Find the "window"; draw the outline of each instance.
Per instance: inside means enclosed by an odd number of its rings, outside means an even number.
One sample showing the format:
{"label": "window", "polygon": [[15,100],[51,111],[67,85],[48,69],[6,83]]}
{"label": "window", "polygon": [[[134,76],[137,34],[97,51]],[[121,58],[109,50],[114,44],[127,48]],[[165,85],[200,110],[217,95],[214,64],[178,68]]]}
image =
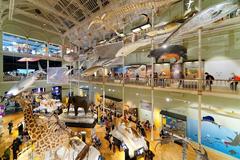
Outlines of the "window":
{"label": "window", "polygon": [[61,53],[62,52],[61,47],[60,45],[49,43],[42,41],[29,38],[28,40],[26,37],[24,37],[7,33],[3,33],[3,51],[8,52],[20,53],[35,55],[48,55],[49,53],[49,56],[59,56]]}
{"label": "window", "polygon": [[5,33],[3,33],[3,51],[7,51],[12,52],[22,53],[26,52],[27,49],[26,38],[22,37],[9,34]]}

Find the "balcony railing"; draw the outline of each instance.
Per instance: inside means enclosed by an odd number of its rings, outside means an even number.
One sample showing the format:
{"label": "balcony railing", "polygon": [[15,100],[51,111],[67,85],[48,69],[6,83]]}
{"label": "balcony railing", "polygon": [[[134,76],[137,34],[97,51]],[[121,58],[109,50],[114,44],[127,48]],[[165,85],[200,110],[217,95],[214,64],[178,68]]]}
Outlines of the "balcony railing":
{"label": "balcony railing", "polygon": [[[4,75],[3,77],[3,81],[20,81],[20,80],[25,78],[27,76],[16,76],[8,75]],[[47,76],[45,75],[40,75],[38,78],[38,80],[46,80],[47,78]]]}
{"label": "balcony railing", "polygon": [[[200,80],[201,87],[198,87],[198,79],[178,79],[160,78],[156,78],[152,81],[154,82],[154,86],[157,90],[157,88],[161,89],[160,88],[164,89],[164,88],[168,89],[187,90],[196,91],[200,89],[204,92],[208,92],[229,93],[238,93],[238,87],[237,89],[238,81],[233,81],[217,79],[212,81],[204,80],[205,79]],[[125,77],[123,81],[123,77],[97,77],[94,76],[90,77],[73,77],[73,79],[78,80],[96,82],[103,83],[108,83],[123,84],[123,82],[124,82],[125,85],[133,85],[140,86],[151,87],[151,79],[149,78],[138,78],[140,79],[133,78],[129,78]]]}

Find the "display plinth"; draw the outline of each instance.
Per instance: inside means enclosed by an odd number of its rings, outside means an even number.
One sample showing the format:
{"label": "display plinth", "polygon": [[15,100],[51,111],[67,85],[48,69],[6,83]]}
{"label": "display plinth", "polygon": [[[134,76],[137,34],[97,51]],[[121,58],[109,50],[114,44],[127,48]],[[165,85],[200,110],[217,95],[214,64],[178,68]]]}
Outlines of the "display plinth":
{"label": "display plinth", "polygon": [[90,113],[85,114],[84,110],[81,108],[78,109],[78,114],[79,115],[75,116],[74,109],[72,108],[70,108],[69,113],[66,111],[59,116],[61,121],[62,120],[65,124],[66,126],[73,127],[90,128],[94,128],[96,124],[97,120],[97,115],[92,115],[94,114]]}

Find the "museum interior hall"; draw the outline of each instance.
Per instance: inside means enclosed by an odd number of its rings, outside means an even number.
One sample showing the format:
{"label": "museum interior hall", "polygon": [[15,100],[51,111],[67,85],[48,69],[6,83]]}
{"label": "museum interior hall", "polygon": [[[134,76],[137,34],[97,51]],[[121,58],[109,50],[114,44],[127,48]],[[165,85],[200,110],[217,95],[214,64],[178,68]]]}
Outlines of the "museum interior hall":
{"label": "museum interior hall", "polygon": [[0,0],[0,160],[240,160],[240,87],[240,35],[240,0]]}

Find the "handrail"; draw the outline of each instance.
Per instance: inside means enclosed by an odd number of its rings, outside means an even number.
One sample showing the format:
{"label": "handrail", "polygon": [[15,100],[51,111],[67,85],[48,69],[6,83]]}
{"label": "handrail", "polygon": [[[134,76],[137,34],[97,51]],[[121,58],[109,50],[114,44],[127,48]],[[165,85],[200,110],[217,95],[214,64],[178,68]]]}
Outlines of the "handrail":
{"label": "handrail", "polygon": [[[83,81],[93,82],[106,83],[110,83],[121,84],[124,82],[124,84],[128,85],[133,85],[150,87],[151,85],[151,78],[149,77],[144,78],[140,77],[141,78],[136,78],[130,77],[132,78],[125,77],[125,78],[123,82],[123,77],[111,77],[107,76],[103,77],[97,77],[93,76],[89,77],[74,77],[73,75],[73,79]],[[198,80],[200,79],[175,79],[160,77],[156,78],[154,78],[154,87],[157,88],[164,88],[175,89],[188,90],[197,91],[198,89]],[[199,88],[203,90],[201,91],[219,92],[224,93],[239,93],[237,92],[238,90],[237,86],[239,81],[235,81],[223,79],[217,79],[210,81],[212,80],[201,79],[202,83],[202,87]]]}

